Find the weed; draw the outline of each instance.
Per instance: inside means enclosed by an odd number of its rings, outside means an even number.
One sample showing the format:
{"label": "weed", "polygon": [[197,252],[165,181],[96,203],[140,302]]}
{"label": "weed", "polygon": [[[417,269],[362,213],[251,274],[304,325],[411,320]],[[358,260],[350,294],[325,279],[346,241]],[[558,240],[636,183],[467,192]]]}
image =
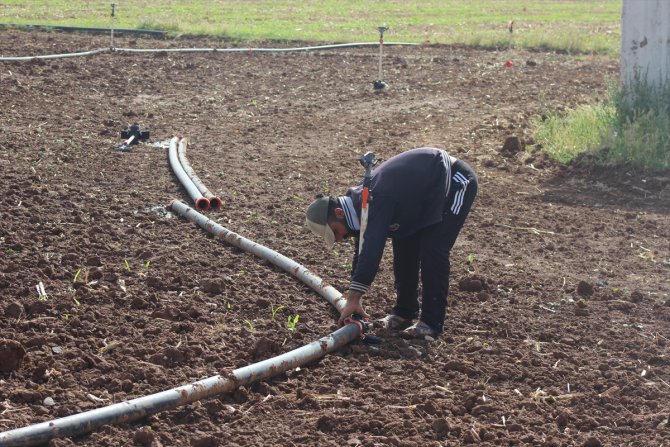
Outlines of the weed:
{"label": "weed", "polygon": [[272,320],[275,320],[275,318],[277,314],[280,310],[284,309],[284,305],[280,305],[276,307],[271,303]]}
{"label": "weed", "polygon": [[250,320],[246,319],[244,321],[248,326],[251,331],[255,331],[255,327],[253,323]]}
{"label": "weed", "polygon": [[287,321],[287,327],[290,332],[297,332],[297,325],[299,317],[300,316],[296,314],[293,318],[291,315],[288,316]]}
{"label": "weed", "polygon": [[79,276],[81,272],[81,268],[79,268],[75,274],[73,280],[73,284],[76,284]]}

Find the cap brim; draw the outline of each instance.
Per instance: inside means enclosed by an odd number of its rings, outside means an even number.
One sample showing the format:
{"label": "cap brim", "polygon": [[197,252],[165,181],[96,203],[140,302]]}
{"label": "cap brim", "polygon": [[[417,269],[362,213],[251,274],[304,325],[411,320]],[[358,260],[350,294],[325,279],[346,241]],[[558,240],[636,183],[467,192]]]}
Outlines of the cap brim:
{"label": "cap brim", "polygon": [[307,220],[307,224],[311,231],[316,235],[324,238],[324,240],[328,249],[332,249],[334,245],[335,241],[335,235],[333,231],[329,225],[323,225]]}
{"label": "cap brim", "polygon": [[329,225],[325,225],[324,239],[327,247],[330,249],[332,249],[334,245],[335,241],[335,236],[333,231],[330,227]]}

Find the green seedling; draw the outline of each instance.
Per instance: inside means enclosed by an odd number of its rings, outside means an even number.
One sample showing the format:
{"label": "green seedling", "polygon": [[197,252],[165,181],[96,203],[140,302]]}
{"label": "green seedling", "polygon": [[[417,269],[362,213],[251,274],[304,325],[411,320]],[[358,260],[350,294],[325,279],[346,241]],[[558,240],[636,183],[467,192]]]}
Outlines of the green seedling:
{"label": "green seedling", "polygon": [[232,305],[231,303],[227,301],[226,304],[226,308],[227,310],[231,310],[233,306]]}
{"label": "green seedling", "polygon": [[472,265],[474,263],[475,259],[475,255],[473,254],[468,254],[467,259],[466,257],[466,262],[468,265]]}
{"label": "green seedling", "polygon": [[78,269],[74,276],[73,280],[73,284],[76,284],[79,276],[81,272],[81,268],[79,269]]}
{"label": "green seedling", "polygon": [[275,306],[271,304],[272,320],[275,320],[275,318],[277,314],[280,310],[284,309],[284,305],[280,305],[276,307]]}
{"label": "green seedling", "polygon": [[250,320],[246,319],[243,321],[247,324],[251,331],[254,331],[255,329],[254,325],[253,324]]}
{"label": "green seedling", "polygon": [[72,297],[72,299],[74,303],[77,307],[81,306],[81,303],[74,297]]}
{"label": "green seedling", "polygon": [[131,268],[129,263],[127,259],[124,259],[124,267],[126,271],[131,272]]}
{"label": "green seedling", "polygon": [[299,315],[296,314],[293,318],[291,315],[288,316],[287,321],[287,327],[289,331],[293,332],[297,332],[297,323],[299,319]]}
{"label": "green seedling", "polygon": [[147,260],[145,263],[145,268],[148,269],[150,268],[150,264],[151,264],[150,260]]}

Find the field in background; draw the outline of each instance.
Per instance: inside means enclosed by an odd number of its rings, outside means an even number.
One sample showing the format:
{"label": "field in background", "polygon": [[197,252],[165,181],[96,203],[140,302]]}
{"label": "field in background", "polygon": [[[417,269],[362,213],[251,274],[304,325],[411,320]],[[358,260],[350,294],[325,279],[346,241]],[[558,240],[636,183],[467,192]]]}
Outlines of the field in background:
{"label": "field in background", "polygon": [[[513,44],[517,46],[556,49],[581,53],[603,53],[615,56],[619,53],[621,0],[502,0],[458,1],[430,0],[411,2],[401,0],[373,1],[347,0],[300,1],[290,0],[239,0],[231,1],[149,0],[126,1],[116,1],[116,28],[153,29],[169,31],[171,35],[210,35],[238,40],[263,40],[337,42],[375,41],[378,37],[376,26],[386,25],[391,28],[387,35],[387,41],[428,42],[443,44],[460,44],[507,47],[510,42],[509,21],[514,20]],[[4,0],[0,6],[0,23],[96,27],[112,27],[110,1],[70,0]]]}

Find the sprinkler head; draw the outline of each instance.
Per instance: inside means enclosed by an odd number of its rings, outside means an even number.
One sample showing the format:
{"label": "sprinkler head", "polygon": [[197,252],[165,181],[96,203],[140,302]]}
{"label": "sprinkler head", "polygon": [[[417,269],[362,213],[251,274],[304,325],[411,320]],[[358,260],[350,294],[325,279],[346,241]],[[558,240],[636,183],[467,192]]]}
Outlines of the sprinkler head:
{"label": "sprinkler head", "polygon": [[127,144],[139,144],[140,140],[144,141],[150,138],[150,131],[144,131],[140,130],[140,126],[136,123],[131,125],[128,130],[121,130],[121,138],[128,139],[134,137],[132,141],[127,142]]}
{"label": "sprinkler head", "polygon": [[381,80],[377,80],[373,81],[373,88],[376,90],[382,90],[388,87],[388,84]]}

